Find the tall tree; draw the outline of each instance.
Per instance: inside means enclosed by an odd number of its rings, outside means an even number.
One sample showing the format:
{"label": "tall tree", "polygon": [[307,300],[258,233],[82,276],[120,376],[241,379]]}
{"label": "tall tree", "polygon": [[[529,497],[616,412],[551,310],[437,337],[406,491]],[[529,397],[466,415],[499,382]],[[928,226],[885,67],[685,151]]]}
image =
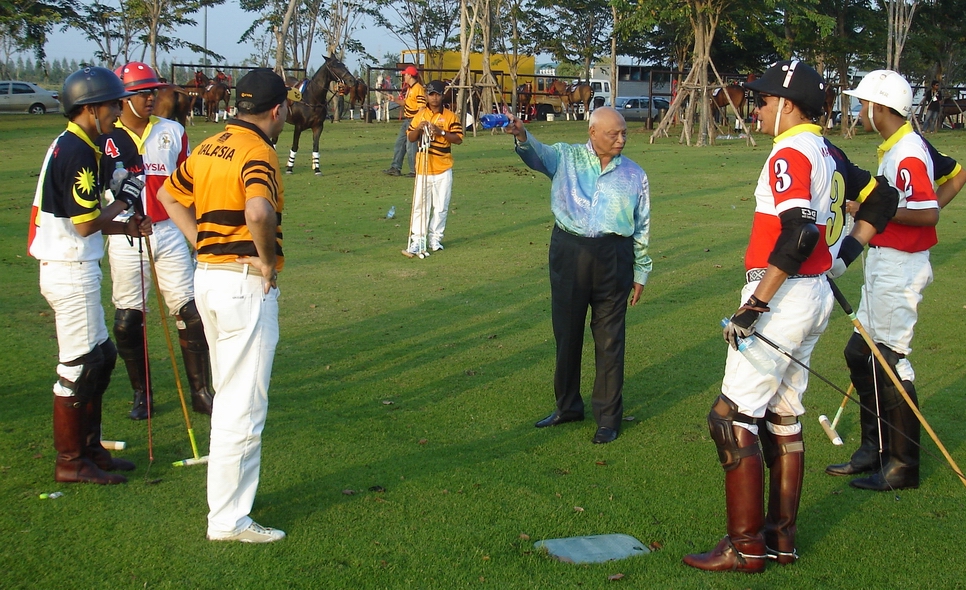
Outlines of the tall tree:
{"label": "tall tree", "polygon": [[536,0],[535,5],[545,16],[541,27],[537,31],[539,35],[540,49],[552,54],[557,61],[582,65],[583,77],[589,79],[591,65],[602,57],[610,54],[610,42],[613,20],[609,0]]}
{"label": "tall tree", "polygon": [[75,15],[76,3],[72,0],[3,0],[0,4],[0,29],[15,40],[19,48],[31,52],[45,70],[46,56],[45,46],[48,37],[54,26],[63,22],[68,17]]}

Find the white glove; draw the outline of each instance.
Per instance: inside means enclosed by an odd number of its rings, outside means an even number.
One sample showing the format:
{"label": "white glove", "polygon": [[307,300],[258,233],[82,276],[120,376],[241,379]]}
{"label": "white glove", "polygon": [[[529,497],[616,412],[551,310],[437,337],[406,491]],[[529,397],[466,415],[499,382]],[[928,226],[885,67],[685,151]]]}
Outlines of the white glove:
{"label": "white glove", "polygon": [[833,262],[832,266],[826,273],[827,276],[832,279],[836,279],[843,275],[847,271],[847,266],[844,260],[840,258],[836,258]]}

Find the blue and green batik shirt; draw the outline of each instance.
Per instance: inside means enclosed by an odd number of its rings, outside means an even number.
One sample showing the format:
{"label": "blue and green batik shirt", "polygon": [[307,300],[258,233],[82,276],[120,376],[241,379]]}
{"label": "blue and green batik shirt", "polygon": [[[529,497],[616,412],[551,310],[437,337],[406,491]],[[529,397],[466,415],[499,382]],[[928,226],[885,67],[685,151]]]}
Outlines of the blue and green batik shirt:
{"label": "blue and green batik shirt", "polygon": [[650,202],[648,177],[641,167],[629,159],[617,156],[602,171],[599,159],[589,141],[584,145],[559,143],[549,146],[542,144],[527,131],[526,141],[517,143],[516,151],[527,166],[551,178],[551,209],[557,225],[566,232],[579,236],[593,238],[611,234],[634,238],[634,282],[644,285],[652,267],[652,261],[648,255]]}

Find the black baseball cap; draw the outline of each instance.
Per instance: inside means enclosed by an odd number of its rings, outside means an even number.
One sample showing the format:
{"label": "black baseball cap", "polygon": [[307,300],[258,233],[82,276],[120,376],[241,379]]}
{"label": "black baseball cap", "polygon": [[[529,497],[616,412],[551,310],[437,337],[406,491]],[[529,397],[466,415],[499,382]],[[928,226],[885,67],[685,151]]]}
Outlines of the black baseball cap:
{"label": "black baseball cap", "polygon": [[270,69],[266,68],[257,68],[248,72],[236,85],[236,106],[240,111],[252,114],[261,113],[270,110],[288,98],[296,101],[301,99],[301,95],[297,90],[288,88],[280,76]]}
{"label": "black baseball cap", "polygon": [[432,93],[443,94],[445,91],[445,84],[441,81],[435,80],[429,82],[426,87],[426,91],[427,95]]}

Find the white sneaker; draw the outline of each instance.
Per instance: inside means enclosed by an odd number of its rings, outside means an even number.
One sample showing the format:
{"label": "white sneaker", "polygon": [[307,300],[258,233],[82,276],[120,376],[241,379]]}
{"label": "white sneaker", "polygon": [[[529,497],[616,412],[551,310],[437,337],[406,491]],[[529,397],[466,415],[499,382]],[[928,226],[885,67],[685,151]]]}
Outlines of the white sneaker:
{"label": "white sneaker", "polygon": [[414,241],[410,241],[410,243],[407,249],[402,250],[401,253],[408,258],[412,258],[416,257],[420,255],[420,251],[418,243]]}
{"label": "white sneaker", "polygon": [[286,535],[283,531],[267,527],[264,527],[253,521],[248,528],[234,535],[226,537],[213,537],[209,535],[206,537],[211,541],[234,541],[246,543],[268,543],[284,539]]}
{"label": "white sneaker", "polygon": [[440,251],[444,249],[443,245],[440,242],[436,241],[431,241],[430,246],[431,250],[435,252]]}

